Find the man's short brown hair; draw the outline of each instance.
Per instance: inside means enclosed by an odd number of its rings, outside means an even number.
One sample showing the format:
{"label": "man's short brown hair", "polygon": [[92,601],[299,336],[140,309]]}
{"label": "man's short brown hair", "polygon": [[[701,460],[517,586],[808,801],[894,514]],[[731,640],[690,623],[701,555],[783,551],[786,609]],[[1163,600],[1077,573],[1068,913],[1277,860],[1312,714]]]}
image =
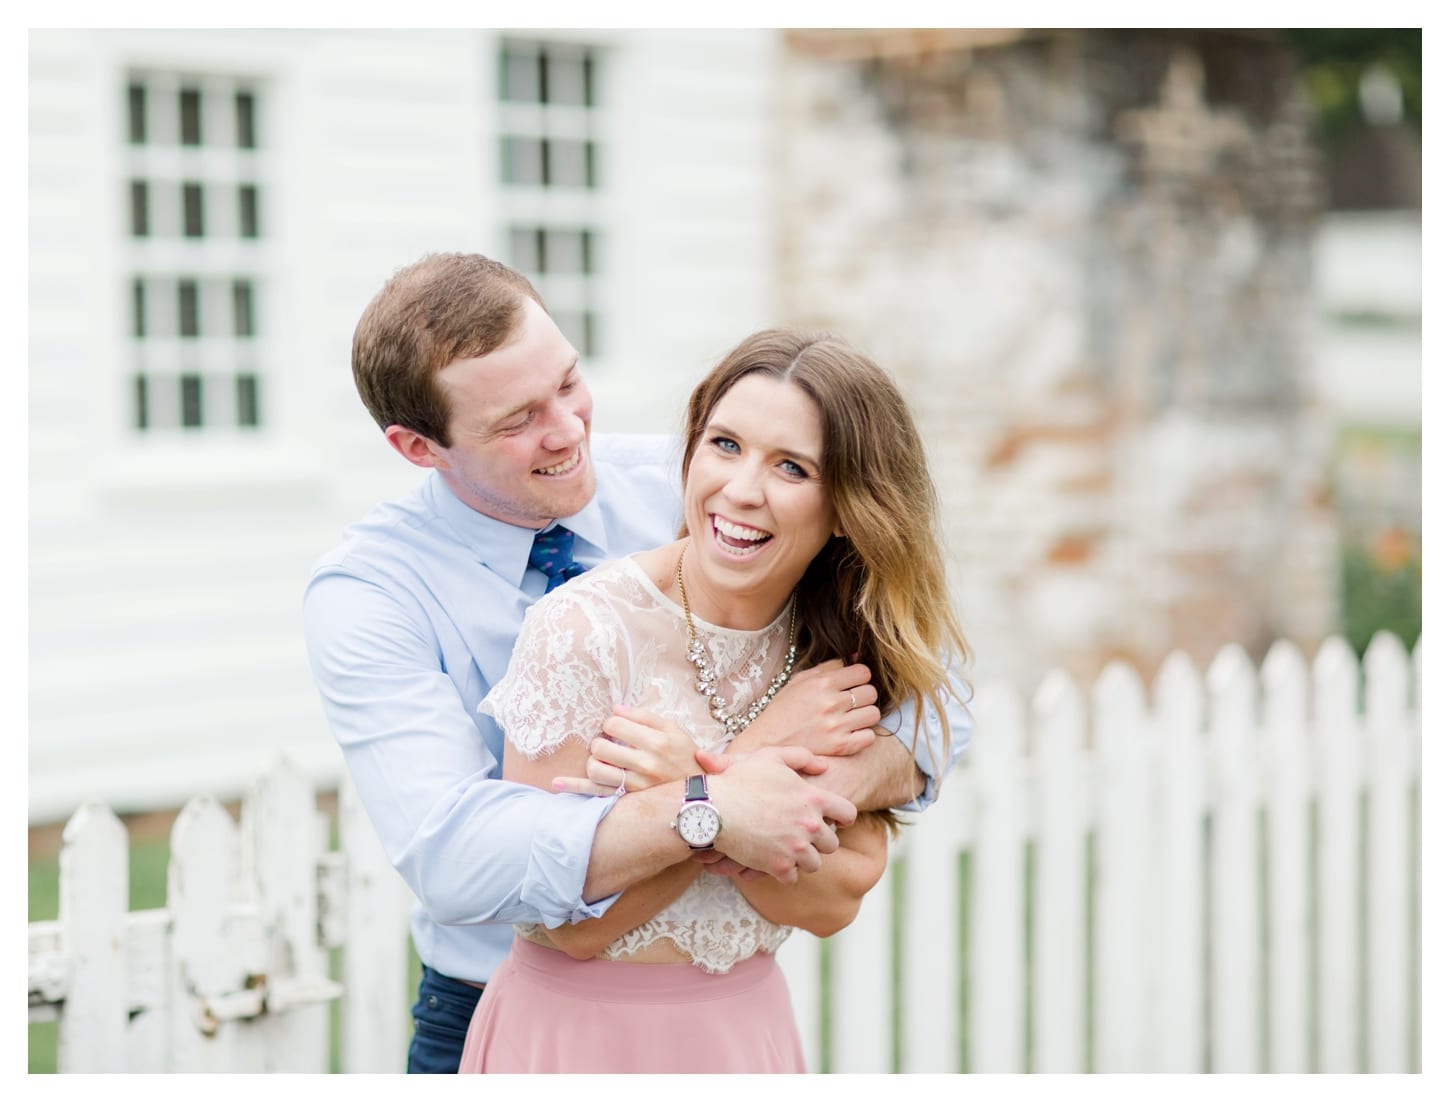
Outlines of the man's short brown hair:
{"label": "man's short brown hair", "polygon": [[359,396],[381,429],[397,424],[448,448],[450,408],[436,377],[440,370],[457,359],[487,355],[505,342],[518,326],[525,296],[544,306],[530,280],[508,266],[478,254],[431,254],[396,273],[366,307],[355,329],[352,348],[352,368]]}

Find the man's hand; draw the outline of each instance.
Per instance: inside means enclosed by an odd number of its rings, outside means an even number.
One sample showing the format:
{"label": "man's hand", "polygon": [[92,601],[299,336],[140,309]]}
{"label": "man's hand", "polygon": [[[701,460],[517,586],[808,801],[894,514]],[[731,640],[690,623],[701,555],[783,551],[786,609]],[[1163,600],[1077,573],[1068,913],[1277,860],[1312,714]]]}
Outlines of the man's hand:
{"label": "man's hand", "polygon": [[826,769],[810,777],[810,781],[847,798],[861,811],[883,810],[904,805],[918,797],[925,787],[926,778],[917,767],[911,752],[900,739],[882,732],[873,740],[873,744],[855,755],[825,757]]}
{"label": "man's hand", "polygon": [[882,714],[876,706],[878,692],[870,683],[870,670],[860,663],[847,666],[835,658],[795,674],[771,702],[770,706],[732,742],[730,753],[751,752],[765,746],[801,745],[817,755],[840,756],[858,753],[870,745]]}
{"label": "man's hand", "polygon": [[699,750],[695,759],[711,775],[710,798],[720,814],[723,827],[714,848],[746,869],[762,870],[782,883],[795,883],[800,873],[819,870],[822,856],[835,851],[839,844],[834,827],[854,823],[857,813],[850,801],[805,779],[807,775],[823,773],[827,763],[800,747],[769,747],[747,755],[726,755]]}

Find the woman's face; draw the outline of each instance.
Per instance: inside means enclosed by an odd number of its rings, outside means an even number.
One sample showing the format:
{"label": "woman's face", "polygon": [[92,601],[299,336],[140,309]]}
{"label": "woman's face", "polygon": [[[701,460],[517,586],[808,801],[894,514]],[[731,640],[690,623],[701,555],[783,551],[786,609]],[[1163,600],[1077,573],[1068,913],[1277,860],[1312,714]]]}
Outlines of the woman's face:
{"label": "woman's face", "polygon": [[780,611],[808,565],[832,535],[837,523],[820,467],[824,448],[822,417],[814,401],[796,385],[759,374],[741,377],[721,398],[709,416],[690,463],[685,490],[685,513],[692,544],[685,571],[692,604],[710,622],[729,627],[760,627]]}

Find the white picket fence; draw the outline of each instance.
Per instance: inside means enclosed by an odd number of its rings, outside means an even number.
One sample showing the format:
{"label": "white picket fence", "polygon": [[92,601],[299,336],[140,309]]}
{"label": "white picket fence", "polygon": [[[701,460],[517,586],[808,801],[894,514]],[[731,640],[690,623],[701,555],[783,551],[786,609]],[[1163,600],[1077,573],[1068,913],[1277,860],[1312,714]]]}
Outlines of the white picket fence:
{"label": "white picket fence", "polygon": [[[1342,640],[1327,641],[1310,667],[1292,645],[1276,643],[1259,671],[1239,647],[1225,648],[1203,678],[1181,654],[1168,660],[1148,691],[1125,665],[1107,667],[1086,696],[1060,673],[1047,677],[1029,705],[1003,686],[979,690],[974,744],[933,811],[901,834],[886,881],[869,895],[855,924],[826,943],[797,932],[780,952],[812,1068],[833,1071],[1403,1071],[1420,1069],[1419,647],[1412,662],[1393,636],[1378,636],[1361,669]],[[240,828],[214,800],[192,800],[175,823],[166,909],[126,913],[126,831],[105,808],[83,807],[65,828],[59,920],[30,927],[30,1018],[59,1018],[59,1070],[327,1070],[329,999],[340,1001],[342,1070],[401,1070],[408,1036],[406,896],[349,790],[340,795],[338,850],[330,852],[310,788],[284,764],[260,780],[244,803]],[[340,981],[329,978],[327,949],[341,949]]]}

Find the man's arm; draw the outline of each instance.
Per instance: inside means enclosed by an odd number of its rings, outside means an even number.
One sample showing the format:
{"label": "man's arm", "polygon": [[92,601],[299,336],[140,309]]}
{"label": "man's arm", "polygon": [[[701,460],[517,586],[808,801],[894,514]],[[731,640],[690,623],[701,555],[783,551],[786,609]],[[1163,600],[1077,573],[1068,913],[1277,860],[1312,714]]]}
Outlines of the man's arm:
{"label": "man's arm", "polygon": [[950,684],[960,698],[949,696],[946,709],[950,732],[949,747],[943,752],[941,723],[934,707],[927,703],[919,736],[915,730],[916,705],[911,700],[883,718],[874,706],[877,697],[866,667],[831,661],[809,669],[791,680],[768,709],[731,744],[728,752],[747,753],[763,745],[800,744],[827,758],[830,765],[819,781],[850,800],[861,810],[922,811],[936,799],[938,780],[950,771],[967,745],[974,724],[963,701],[970,698],[964,679],[956,669],[949,671]]}
{"label": "man's arm", "polygon": [[851,801],[861,811],[876,811],[907,806],[920,798],[928,782],[904,742],[882,730],[864,750],[851,755],[826,758],[827,768],[815,781]]}
{"label": "man's arm", "polygon": [[439,923],[540,922],[551,925],[599,915],[610,900],[586,905],[582,891],[595,829],[609,807],[605,801],[555,796],[497,779],[498,763],[454,684],[440,668],[436,640],[428,633],[425,616],[379,586],[341,573],[314,577],[303,600],[308,653],[327,716],[361,800],[390,859],[429,914]]}
{"label": "man's arm", "polygon": [[[648,837],[649,831],[645,827],[595,838],[597,886],[586,880],[585,895],[624,889],[604,915],[548,930],[547,935],[556,946],[577,959],[589,959],[621,935],[645,921],[679,897],[700,872],[700,867],[688,859],[690,851],[676,833],[672,843],[659,845],[645,861],[627,860],[629,849]],[[585,742],[572,736],[549,751],[530,758],[510,743],[505,745],[503,771],[505,779],[547,791],[555,776],[581,773],[589,754]],[[642,876],[639,870],[652,867],[659,861],[669,862],[650,875]],[[661,843],[666,842],[665,833],[656,826],[655,834]],[[612,814],[630,816],[630,812],[617,806]]]}

